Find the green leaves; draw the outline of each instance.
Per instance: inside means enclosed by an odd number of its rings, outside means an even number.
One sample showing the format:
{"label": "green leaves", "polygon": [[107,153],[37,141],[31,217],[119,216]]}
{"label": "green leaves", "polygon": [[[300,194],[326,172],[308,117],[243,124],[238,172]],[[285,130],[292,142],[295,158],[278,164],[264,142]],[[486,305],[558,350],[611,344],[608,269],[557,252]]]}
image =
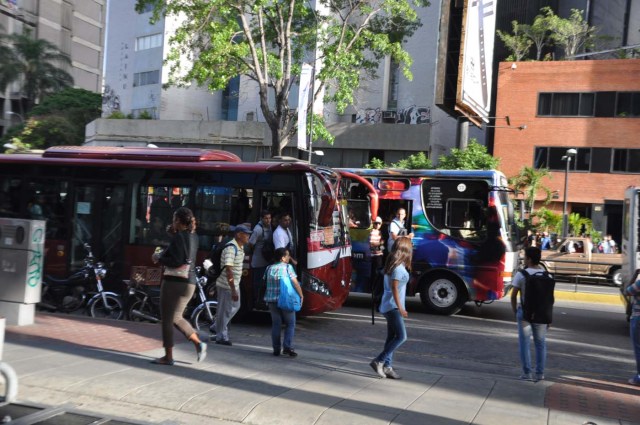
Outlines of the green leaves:
{"label": "green leaves", "polygon": [[472,139],[465,150],[455,148],[451,150],[451,154],[439,157],[438,169],[465,170],[487,170],[499,168],[499,159],[488,154],[485,146],[478,144],[476,140]]}
{"label": "green leaves", "polygon": [[[388,55],[400,66],[406,78],[411,79],[409,55],[401,45],[420,25],[415,8],[429,6],[425,0],[319,0],[318,9],[314,10],[308,0],[137,0],[136,10],[141,11],[153,6],[152,21],[164,16],[179,19],[180,25],[169,41],[171,49],[166,58],[171,71],[168,84],[182,86],[195,82],[213,91],[223,89],[232,78],[241,75],[256,82],[263,114],[272,132],[272,155],[280,155],[295,127],[296,114],[290,113],[289,102],[291,87],[297,83],[302,62],[315,63],[315,97],[324,95],[324,102],[333,102],[339,114],[354,102],[354,93],[360,85],[361,75],[373,76],[381,61]],[[312,130],[326,141],[332,139],[325,129]]]}

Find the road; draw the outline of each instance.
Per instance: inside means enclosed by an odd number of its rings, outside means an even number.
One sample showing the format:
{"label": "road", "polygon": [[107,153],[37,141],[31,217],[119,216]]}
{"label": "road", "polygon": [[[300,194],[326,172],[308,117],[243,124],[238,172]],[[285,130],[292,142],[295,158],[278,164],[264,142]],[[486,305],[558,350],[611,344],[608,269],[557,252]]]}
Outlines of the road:
{"label": "road", "polygon": [[[408,340],[400,349],[395,359],[399,372],[404,365],[415,367],[421,364],[465,370],[482,371],[513,377],[519,375],[518,341],[514,318],[507,299],[479,307],[468,303],[458,315],[448,317],[426,314],[417,300],[412,298],[408,302],[409,317],[407,323]],[[632,374],[635,365],[628,335],[628,326],[621,306],[558,301],[554,313],[554,322],[547,336],[548,355],[546,375],[559,379],[566,376],[590,379],[624,382]],[[316,316],[299,319],[296,331],[296,346],[308,350],[315,347],[319,350],[330,351],[346,356],[365,359],[373,358],[381,349],[385,338],[386,326],[383,316],[377,315],[376,324],[372,326],[369,297],[354,293],[341,310]],[[248,320],[233,326],[232,332],[247,332],[256,338],[256,344],[269,344],[269,315],[255,312]]]}

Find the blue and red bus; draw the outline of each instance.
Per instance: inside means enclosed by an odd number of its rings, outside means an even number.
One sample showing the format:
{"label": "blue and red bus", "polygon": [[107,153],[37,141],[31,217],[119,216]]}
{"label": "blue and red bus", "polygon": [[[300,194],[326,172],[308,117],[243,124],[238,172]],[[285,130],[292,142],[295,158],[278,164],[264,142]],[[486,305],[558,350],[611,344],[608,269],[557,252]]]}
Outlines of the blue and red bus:
{"label": "blue and red bus", "polygon": [[[328,168],[300,162],[275,161],[246,163],[230,152],[187,148],[75,147],[51,147],[41,154],[22,154],[0,155],[0,216],[47,220],[45,273],[59,277],[65,277],[82,266],[84,243],[90,243],[97,258],[106,263],[110,271],[107,284],[118,285],[125,279],[134,279],[146,284],[160,284],[161,270],[150,261],[154,248],[167,242],[166,226],[170,224],[173,211],[182,205],[191,208],[196,216],[200,245],[198,261],[203,261],[215,243],[226,237],[230,227],[242,223],[257,224],[261,210],[269,210],[275,218],[282,213],[290,213],[293,220],[292,229],[298,260],[298,275],[306,294],[302,314],[316,314],[341,307],[349,292],[352,273],[350,240],[346,224],[346,197],[342,175]],[[248,255],[241,285],[243,309],[252,309],[258,300],[258,289],[252,287]]]}
{"label": "blue and red bus", "polygon": [[487,303],[504,297],[510,288],[511,278],[517,265],[518,249],[518,237],[510,193],[505,176],[497,171],[339,169],[346,175],[354,174],[368,181],[367,185],[354,181],[350,184],[348,206],[356,224],[350,230],[353,247],[353,265],[352,292],[369,292],[372,279],[371,254],[368,239],[373,217],[369,212],[370,197],[368,193],[373,187],[378,197],[378,214],[383,220],[382,230],[383,238],[388,238],[388,227],[400,207],[407,211],[405,227],[414,234],[413,241],[414,249],[412,279],[408,288],[408,295],[419,294],[422,302],[428,311],[440,314],[455,314],[465,302]]}

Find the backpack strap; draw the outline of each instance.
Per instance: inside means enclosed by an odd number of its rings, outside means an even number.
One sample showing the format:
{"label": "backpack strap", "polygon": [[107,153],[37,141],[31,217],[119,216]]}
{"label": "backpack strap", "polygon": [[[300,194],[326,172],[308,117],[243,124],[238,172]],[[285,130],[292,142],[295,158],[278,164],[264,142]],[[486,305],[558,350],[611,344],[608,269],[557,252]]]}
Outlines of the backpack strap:
{"label": "backpack strap", "polygon": [[531,276],[529,272],[526,271],[526,269],[522,269],[518,271],[524,276],[525,280],[525,281],[520,289],[520,304],[524,306],[523,299],[524,287],[526,283],[526,280]]}

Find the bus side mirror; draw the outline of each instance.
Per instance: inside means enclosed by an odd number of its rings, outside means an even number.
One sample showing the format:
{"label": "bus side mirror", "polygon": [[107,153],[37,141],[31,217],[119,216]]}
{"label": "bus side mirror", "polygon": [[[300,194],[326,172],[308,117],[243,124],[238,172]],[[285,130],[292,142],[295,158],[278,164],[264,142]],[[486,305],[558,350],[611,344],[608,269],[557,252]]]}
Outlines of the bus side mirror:
{"label": "bus side mirror", "polygon": [[321,204],[319,212],[318,220],[318,224],[323,227],[332,226],[333,224],[333,212],[336,205],[336,201],[333,197],[328,194],[323,194],[321,197]]}

